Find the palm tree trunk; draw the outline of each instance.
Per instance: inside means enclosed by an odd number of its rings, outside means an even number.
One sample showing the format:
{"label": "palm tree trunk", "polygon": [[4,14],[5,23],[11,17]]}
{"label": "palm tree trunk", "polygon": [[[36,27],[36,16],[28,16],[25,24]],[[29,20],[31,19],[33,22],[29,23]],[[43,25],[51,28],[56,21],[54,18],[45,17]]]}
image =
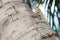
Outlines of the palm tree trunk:
{"label": "palm tree trunk", "polygon": [[44,18],[43,20],[43,16],[41,20],[39,16],[38,18],[38,15],[32,12],[30,8],[29,8],[27,4],[23,3],[23,0],[1,0],[0,3],[1,4],[0,7],[0,40],[59,40],[59,38],[55,35],[56,33],[52,30],[51,29],[47,23],[46,22]]}

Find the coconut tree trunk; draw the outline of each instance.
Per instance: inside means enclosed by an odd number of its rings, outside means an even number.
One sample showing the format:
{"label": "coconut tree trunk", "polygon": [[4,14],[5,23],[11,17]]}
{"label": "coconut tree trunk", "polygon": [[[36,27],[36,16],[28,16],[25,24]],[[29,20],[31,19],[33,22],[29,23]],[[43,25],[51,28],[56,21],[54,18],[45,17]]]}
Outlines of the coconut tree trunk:
{"label": "coconut tree trunk", "polygon": [[42,18],[44,17],[40,17],[36,14],[32,12],[30,8],[29,8],[27,4],[23,3],[23,0],[0,0],[0,40],[59,40],[59,38],[55,35],[56,33],[52,30],[51,29],[47,23],[46,23],[45,19]]}

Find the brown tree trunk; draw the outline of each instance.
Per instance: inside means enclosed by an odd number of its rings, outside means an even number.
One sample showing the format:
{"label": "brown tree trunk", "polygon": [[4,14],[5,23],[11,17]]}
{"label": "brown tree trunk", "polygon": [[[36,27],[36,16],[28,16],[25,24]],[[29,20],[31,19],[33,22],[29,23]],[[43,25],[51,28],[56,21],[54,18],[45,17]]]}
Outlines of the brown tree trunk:
{"label": "brown tree trunk", "polygon": [[30,8],[29,8],[27,4],[23,3],[23,0],[0,0],[0,40],[59,40],[59,38],[54,34],[56,34],[49,26],[46,22],[44,18],[43,20],[43,16],[42,18],[40,17],[36,14],[32,12]]}

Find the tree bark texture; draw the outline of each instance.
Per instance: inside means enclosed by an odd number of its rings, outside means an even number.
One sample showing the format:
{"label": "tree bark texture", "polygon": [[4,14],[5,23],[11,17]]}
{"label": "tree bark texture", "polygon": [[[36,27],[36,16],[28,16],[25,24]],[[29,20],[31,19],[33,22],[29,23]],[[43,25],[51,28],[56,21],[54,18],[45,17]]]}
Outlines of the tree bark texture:
{"label": "tree bark texture", "polygon": [[45,19],[42,18],[44,17],[40,18],[42,17],[38,17],[38,15],[31,11],[31,10],[28,6],[27,4],[23,3],[23,0],[0,0],[0,40],[59,40],[59,38],[54,34],[56,34],[49,26],[46,22]]}

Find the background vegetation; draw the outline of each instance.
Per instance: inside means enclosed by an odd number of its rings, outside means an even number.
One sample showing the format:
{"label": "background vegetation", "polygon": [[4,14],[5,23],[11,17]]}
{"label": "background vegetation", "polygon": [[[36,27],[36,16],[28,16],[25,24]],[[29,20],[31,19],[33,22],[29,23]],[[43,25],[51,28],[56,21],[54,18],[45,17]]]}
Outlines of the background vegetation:
{"label": "background vegetation", "polygon": [[[47,19],[48,17],[47,21],[48,20],[50,25],[53,30],[57,32],[57,33],[60,38],[60,0],[24,0],[24,2],[26,2],[30,7],[31,9],[34,5],[38,4],[39,5],[37,6],[42,5],[45,3],[45,9],[47,6]],[[53,8],[52,9],[52,7],[53,7]]]}

